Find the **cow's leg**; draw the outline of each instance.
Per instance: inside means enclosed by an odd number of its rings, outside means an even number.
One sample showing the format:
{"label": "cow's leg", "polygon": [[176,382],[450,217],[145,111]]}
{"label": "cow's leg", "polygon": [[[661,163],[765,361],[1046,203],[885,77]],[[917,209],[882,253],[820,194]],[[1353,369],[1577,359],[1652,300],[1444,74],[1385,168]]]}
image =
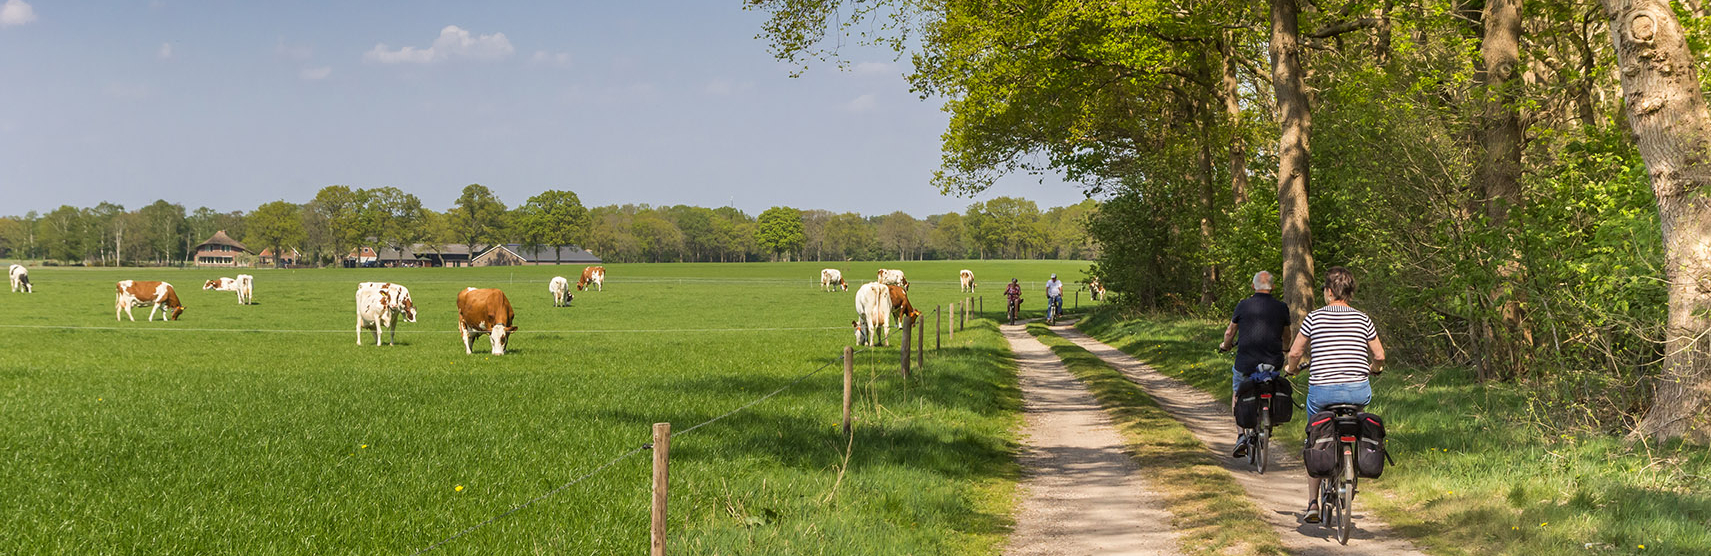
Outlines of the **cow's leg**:
{"label": "cow's leg", "polygon": [[160,303],[156,303],[151,305],[151,309],[149,313],[148,321],[152,322],[156,312],[160,307]]}
{"label": "cow's leg", "polygon": [[469,330],[464,324],[460,322],[459,329],[462,340],[466,350],[466,354],[472,354],[472,338]]}
{"label": "cow's leg", "polygon": [[395,316],[387,326],[389,338],[388,345],[395,345],[397,317]]}
{"label": "cow's leg", "polygon": [[357,317],[356,330],[356,345],[361,346],[362,339],[364,331],[364,323],[362,318],[359,314]]}

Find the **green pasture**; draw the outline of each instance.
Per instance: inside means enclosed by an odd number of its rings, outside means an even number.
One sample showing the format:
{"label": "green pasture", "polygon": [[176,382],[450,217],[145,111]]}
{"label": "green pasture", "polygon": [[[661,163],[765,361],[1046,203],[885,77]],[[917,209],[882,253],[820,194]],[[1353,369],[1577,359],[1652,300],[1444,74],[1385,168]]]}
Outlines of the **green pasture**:
{"label": "green pasture", "polygon": [[[30,269],[37,293],[0,297],[0,502],[0,553],[412,553],[584,475],[648,442],[652,422],[671,422],[678,432],[742,406],[830,362],[852,341],[853,292],[819,292],[818,269],[837,266],[856,284],[881,266],[908,271],[913,301],[924,310],[959,299],[956,270],[972,268],[993,313],[1003,277],[1033,278],[1036,290],[1051,271],[1073,282],[1088,265],[1077,261],[609,265],[605,292],[578,292],[571,307],[553,309],[545,282],[556,274],[576,278],[581,267],[255,270],[255,305],[241,307],[232,293],[201,291],[202,280],[236,273],[230,269]],[[1007,530],[1016,474],[1012,433],[1020,408],[1007,348],[991,322],[973,319],[911,382],[897,377],[895,344],[859,356],[857,422],[853,443],[838,430],[841,377],[835,364],[765,402],[673,440],[671,544],[677,554],[982,554],[994,552]],[[649,455],[637,452],[582,482],[438,548],[437,554],[636,554],[647,545]],[[455,293],[468,285],[505,290],[518,314],[509,355],[464,354],[455,330]],[[420,308],[419,323],[399,323],[397,346],[355,346],[354,284],[375,279],[405,284]],[[128,278],[173,282],[187,310],[177,322],[113,321],[113,282]]]}
{"label": "green pasture", "polygon": [[[1657,446],[1553,426],[1553,408],[1545,407],[1521,385],[1477,382],[1466,369],[1410,367],[1406,361],[1392,361],[1391,369],[1374,382],[1375,402],[1370,409],[1386,418],[1389,447],[1396,462],[1379,480],[1362,481],[1357,507],[1373,508],[1399,532],[1437,554],[1650,554],[1701,555],[1711,550],[1711,449],[1679,445]],[[1082,329],[1176,377],[1217,396],[1228,396],[1230,357],[1213,351],[1222,337],[1225,321],[1159,316],[1123,316],[1103,310],[1079,325]],[[1300,419],[1278,430],[1278,446],[1300,445]],[[1305,388],[1305,378],[1297,378],[1298,390]]]}

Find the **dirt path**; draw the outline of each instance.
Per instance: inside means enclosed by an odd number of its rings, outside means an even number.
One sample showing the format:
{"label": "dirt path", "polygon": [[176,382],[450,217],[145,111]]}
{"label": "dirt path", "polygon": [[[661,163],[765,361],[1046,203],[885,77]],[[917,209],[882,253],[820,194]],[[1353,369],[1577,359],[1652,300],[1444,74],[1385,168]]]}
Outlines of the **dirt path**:
{"label": "dirt path", "polygon": [[1022,491],[1025,497],[1018,512],[1016,526],[1005,555],[1177,555],[1177,539],[1169,524],[1172,517],[1139,474],[1116,429],[1091,393],[1069,373],[1059,358],[1020,326],[1000,326],[1017,359],[1025,412],[1023,435],[1025,450],[1020,460],[1026,475]]}
{"label": "dirt path", "polygon": [[[1355,502],[1355,529],[1347,546],[1337,543],[1329,530],[1317,524],[1305,524],[1299,521],[1307,499],[1306,477],[1299,458],[1299,446],[1272,445],[1274,457],[1264,476],[1256,474],[1245,461],[1228,457],[1238,432],[1230,415],[1228,399],[1217,399],[1182,382],[1164,375],[1129,355],[1069,327],[1052,327],[1055,332],[1093,353],[1137,384],[1163,408],[1179,420],[1211,450],[1217,454],[1268,520],[1277,530],[1284,545],[1292,554],[1309,555],[1396,554],[1423,554],[1410,543],[1397,537],[1375,516],[1362,510],[1359,496]],[[1299,413],[1297,420],[1283,426],[1301,426]]]}

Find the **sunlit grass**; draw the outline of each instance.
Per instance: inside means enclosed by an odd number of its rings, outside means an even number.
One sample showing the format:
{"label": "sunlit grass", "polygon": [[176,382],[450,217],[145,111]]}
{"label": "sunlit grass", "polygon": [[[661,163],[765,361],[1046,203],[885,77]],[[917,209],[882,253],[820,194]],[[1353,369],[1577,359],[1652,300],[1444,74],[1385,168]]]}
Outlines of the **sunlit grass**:
{"label": "sunlit grass", "polygon": [[[648,441],[651,422],[671,422],[680,431],[745,404],[828,362],[852,341],[853,293],[820,293],[815,263],[729,265],[609,265],[606,292],[578,292],[571,308],[553,309],[545,282],[555,274],[575,275],[581,268],[256,270],[255,306],[238,306],[234,294],[199,290],[201,282],[233,270],[32,268],[37,294],[0,297],[0,497],[0,553],[410,553],[557,487]],[[833,491],[848,443],[838,429],[841,377],[836,365],[762,404],[673,441],[671,540],[674,553],[812,554],[991,553],[1006,534],[1015,474],[1012,432],[1020,408],[1006,347],[989,322],[973,321],[912,383],[897,378],[895,345],[862,355],[856,439],[842,483]],[[648,455],[644,452],[542,502],[442,547],[448,553],[635,554],[647,544]],[[501,287],[516,308],[518,331],[506,356],[465,355],[455,332],[454,294],[464,286]],[[352,297],[357,281],[388,280],[408,285],[421,312],[418,323],[400,323],[397,346],[357,346]],[[929,306],[963,298],[954,281],[959,267],[982,273],[1074,274],[1086,266],[1076,262],[845,264],[851,277],[884,265],[909,270],[917,305]],[[113,322],[112,283],[124,277],[174,282],[187,308],[182,321]]]}

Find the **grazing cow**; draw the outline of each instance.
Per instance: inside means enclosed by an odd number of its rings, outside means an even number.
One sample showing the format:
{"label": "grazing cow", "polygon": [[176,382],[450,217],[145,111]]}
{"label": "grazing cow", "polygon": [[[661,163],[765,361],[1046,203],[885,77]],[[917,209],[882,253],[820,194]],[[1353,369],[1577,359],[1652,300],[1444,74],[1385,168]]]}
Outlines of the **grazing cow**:
{"label": "grazing cow", "polygon": [[880,269],[877,273],[877,281],[882,284],[898,286],[907,291],[909,287],[909,283],[905,276],[903,271],[892,269]]}
{"label": "grazing cow", "polygon": [[591,285],[599,291],[603,291],[603,282],[605,270],[603,266],[591,266],[585,268],[577,284],[577,291],[583,291]]}
{"label": "grazing cow", "polygon": [[824,291],[832,291],[833,286],[837,287],[842,291],[848,291],[847,283],[842,276],[840,270],[827,268],[829,269],[823,269],[821,273],[822,287]]}
{"label": "grazing cow", "polygon": [[152,322],[156,309],[161,312],[164,320],[178,320],[184,309],[173,287],[168,283],[156,281],[143,281],[123,280],[116,283],[116,321],[121,319],[121,315],[130,317],[131,322],[135,321],[134,316],[131,312],[132,308],[147,305],[151,307],[148,321]]}
{"label": "grazing cow", "polygon": [[252,301],[253,293],[253,275],[239,274],[236,279],[223,277],[216,280],[207,280],[204,285],[204,290],[236,292],[239,304],[247,304]]}
{"label": "grazing cow", "polygon": [[1106,291],[1104,287],[1097,278],[1090,278],[1089,283],[1089,289],[1093,300],[1097,301],[1102,300]]}
{"label": "grazing cow", "polygon": [[381,344],[382,327],[391,331],[390,344],[395,344],[397,318],[401,311],[394,302],[392,290],[383,287],[369,288],[359,288],[355,295],[357,315],[357,345],[362,345],[362,340],[365,330],[371,325],[374,330],[376,347]]}
{"label": "grazing cow", "polygon": [[458,294],[457,303],[459,314],[458,325],[467,354],[472,354],[472,341],[484,333],[490,334],[493,355],[504,355],[509,335],[517,330],[514,325],[514,315],[512,307],[507,298],[501,290],[468,288]]}
{"label": "grazing cow", "polygon": [[902,316],[907,316],[911,323],[919,322],[921,312],[914,308],[907,298],[907,294],[903,288],[887,285],[892,309],[891,314],[895,319],[896,328],[901,329],[903,324]]}
{"label": "grazing cow", "polygon": [[855,300],[857,320],[851,322],[854,327],[858,345],[880,345],[888,342],[889,328],[885,325],[893,312],[890,287],[876,282],[865,284],[859,288]]}
{"label": "grazing cow", "polygon": [[570,288],[568,280],[562,276],[555,276],[549,283],[549,291],[553,297],[555,307],[567,306],[574,297],[570,292]]}
{"label": "grazing cow", "polygon": [[12,292],[20,292],[29,293],[33,292],[33,287],[30,281],[27,270],[24,266],[16,264],[12,264],[9,268],[10,283]]}
{"label": "grazing cow", "polygon": [[361,282],[358,290],[386,290],[389,294],[389,306],[402,316],[405,322],[415,323],[417,313],[409,290],[404,286],[387,282]]}
{"label": "grazing cow", "polygon": [[974,292],[976,285],[974,281],[974,276],[972,270],[964,269],[959,272],[961,291],[964,292]]}

